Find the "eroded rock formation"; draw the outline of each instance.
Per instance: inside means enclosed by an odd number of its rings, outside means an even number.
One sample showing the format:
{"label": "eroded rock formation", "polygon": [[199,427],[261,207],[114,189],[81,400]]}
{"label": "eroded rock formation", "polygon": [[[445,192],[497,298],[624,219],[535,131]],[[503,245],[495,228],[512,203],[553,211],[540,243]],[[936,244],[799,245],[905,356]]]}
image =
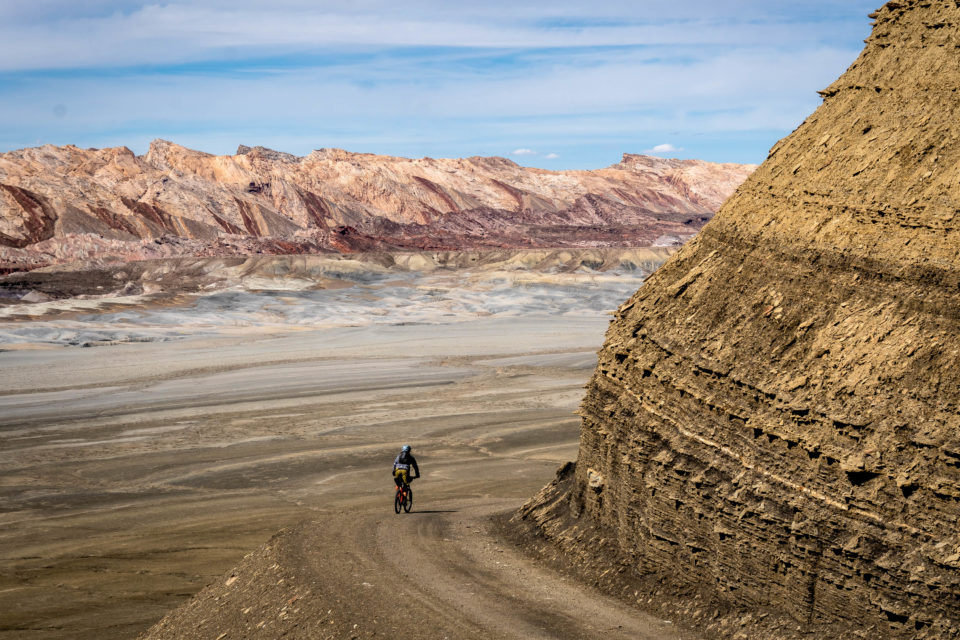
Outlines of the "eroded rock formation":
{"label": "eroded rock formation", "polygon": [[617,311],[580,410],[583,418],[579,459],[520,514],[611,587],[656,593],[677,595],[678,608],[720,636],[758,637],[760,624],[771,637],[960,638],[960,243],[960,185],[957,181],[960,94],[960,2],[892,1],[873,16],[877,21],[864,51],[843,76],[823,92],[824,102],[793,134],[784,139],[708,225]]}
{"label": "eroded rock formation", "polygon": [[57,262],[101,257],[140,258],[387,249],[462,249],[527,247],[647,246],[682,242],[695,234],[755,166],[669,160],[626,154],[621,163],[601,170],[555,172],[522,167],[504,158],[409,159],[322,149],[303,157],[242,145],[234,156],[213,156],[157,139],[144,156],[136,156],[128,148],[91,149],[45,146],[0,154],[0,269],[29,268]]}

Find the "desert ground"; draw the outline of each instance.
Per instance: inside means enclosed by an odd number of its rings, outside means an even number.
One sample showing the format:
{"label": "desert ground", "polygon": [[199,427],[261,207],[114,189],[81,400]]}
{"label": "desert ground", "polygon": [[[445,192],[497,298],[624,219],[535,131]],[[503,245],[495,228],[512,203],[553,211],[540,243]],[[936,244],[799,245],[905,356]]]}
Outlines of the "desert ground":
{"label": "desert ground", "polygon": [[[642,272],[579,273],[483,277],[465,273],[366,277],[322,289],[235,288],[193,297],[187,303],[151,307],[122,299],[65,301],[35,307],[38,317],[8,306],[0,335],[0,638],[132,638],[225,573],[283,528],[296,533],[303,564],[323,577],[331,604],[330,631],[363,637],[395,632],[399,622],[379,613],[397,592],[412,603],[406,614],[429,637],[657,637],[677,637],[672,621],[652,619],[534,563],[497,534],[495,515],[512,512],[550,480],[559,464],[576,457],[579,420],[574,414],[613,308],[642,281]],[[391,461],[403,443],[412,444],[422,469],[412,514],[394,515]]]}

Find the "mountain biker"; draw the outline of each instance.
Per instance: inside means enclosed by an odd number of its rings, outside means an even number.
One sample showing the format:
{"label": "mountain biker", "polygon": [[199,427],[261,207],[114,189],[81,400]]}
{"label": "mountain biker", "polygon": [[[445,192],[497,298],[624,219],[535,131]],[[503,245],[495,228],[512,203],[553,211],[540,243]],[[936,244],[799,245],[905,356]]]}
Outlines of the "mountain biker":
{"label": "mountain biker", "polygon": [[[400,454],[396,457],[393,467],[393,472],[395,483],[398,487],[408,483],[412,480],[420,477],[420,474],[416,459],[411,452],[411,447],[405,444],[401,449]],[[410,477],[410,471],[411,465],[416,474],[414,477]]]}

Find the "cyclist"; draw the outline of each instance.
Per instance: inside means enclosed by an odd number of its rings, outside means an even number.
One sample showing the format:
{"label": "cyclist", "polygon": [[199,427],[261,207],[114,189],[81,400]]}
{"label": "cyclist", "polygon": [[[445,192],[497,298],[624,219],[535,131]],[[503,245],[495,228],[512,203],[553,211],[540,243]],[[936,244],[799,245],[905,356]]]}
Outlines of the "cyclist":
{"label": "cyclist", "polygon": [[[395,483],[399,488],[413,480],[420,477],[420,474],[416,459],[411,452],[411,447],[408,445],[404,445],[401,450],[400,454],[396,457],[393,467],[393,472]],[[410,473],[411,465],[416,475],[410,478]]]}

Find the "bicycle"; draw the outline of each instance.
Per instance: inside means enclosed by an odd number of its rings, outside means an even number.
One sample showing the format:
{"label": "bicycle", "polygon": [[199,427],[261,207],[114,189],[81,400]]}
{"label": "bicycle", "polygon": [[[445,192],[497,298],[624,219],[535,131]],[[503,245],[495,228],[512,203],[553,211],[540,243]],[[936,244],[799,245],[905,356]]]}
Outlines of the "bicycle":
{"label": "bicycle", "polygon": [[409,513],[412,507],[413,499],[413,494],[412,489],[408,483],[403,483],[397,487],[394,504],[395,512],[397,514],[401,513],[401,509],[405,512]]}

